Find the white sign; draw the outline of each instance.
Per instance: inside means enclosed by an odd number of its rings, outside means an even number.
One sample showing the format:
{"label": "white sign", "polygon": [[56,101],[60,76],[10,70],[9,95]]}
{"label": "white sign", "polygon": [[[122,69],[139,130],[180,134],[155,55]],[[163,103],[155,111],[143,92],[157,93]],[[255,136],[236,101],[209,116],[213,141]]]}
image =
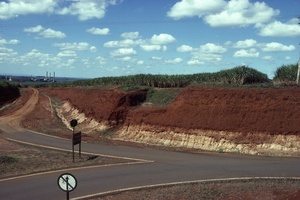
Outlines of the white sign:
{"label": "white sign", "polygon": [[69,192],[74,190],[75,189],[77,185],[77,181],[75,177],[72,175],[68,173],[66,173],[61,175],[60,175],[58,179],[58,184],[60,188],[64,191],[65,191]]}

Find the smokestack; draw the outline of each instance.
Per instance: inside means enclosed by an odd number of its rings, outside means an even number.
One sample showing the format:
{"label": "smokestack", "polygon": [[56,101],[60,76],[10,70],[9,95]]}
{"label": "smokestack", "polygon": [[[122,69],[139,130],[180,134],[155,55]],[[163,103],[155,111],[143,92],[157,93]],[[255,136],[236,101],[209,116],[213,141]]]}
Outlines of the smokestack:
{"label": "smokestack", "polygon": [[55,82],[55,72],[53,72],[53,82]]}
{"label": "smokestack", "polygon": [[51,71],[49,74],[49,81],[51,81]]}
{"label": "smokestack", "polygon": [[48,70],[46,73],[46,80],[48,80]]}

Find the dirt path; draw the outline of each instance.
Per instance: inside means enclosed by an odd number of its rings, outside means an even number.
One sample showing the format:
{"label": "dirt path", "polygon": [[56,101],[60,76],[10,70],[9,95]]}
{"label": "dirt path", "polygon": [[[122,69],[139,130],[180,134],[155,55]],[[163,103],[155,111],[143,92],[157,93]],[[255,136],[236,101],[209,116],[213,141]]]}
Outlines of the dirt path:
{"label": "dirt path", "polygon": [[0,116],[0,122],[1,130],[5,132],[13,132],[22,129],[20,125],[20,123],[24,118],[24,117],[32,111],[37,103],[39,99],[39,94],[38,90],[31,88],[30,87],[31,94],[29,98],[25,104],[20,108],[13,112],[2,116]]}

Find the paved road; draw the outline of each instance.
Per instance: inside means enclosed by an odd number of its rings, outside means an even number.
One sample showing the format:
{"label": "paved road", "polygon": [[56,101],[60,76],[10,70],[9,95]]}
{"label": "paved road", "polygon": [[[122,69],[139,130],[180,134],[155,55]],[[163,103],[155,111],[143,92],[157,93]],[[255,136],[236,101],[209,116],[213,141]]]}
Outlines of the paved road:
{"label": "paved road", "polygon": [[[24,177],[7,180],[0,180],[0,199],[6,200],[37,199],[49,200],[66,199],[65,194],[58,188],[57,179],[59,175],[66,172],[72,174],[77,177],[78,184],[77,188],[69,195],[73,198],[96,193],[125,188],[156,184],[185,181],[221,178],[250,177],[300,177],[300,158],[281,158],[261,157],[237,155],[205,153],[201,154],[185,153],[159,150],[148,148],[138,148],[122,146],[99,145],[88,143],[83,143],[82,151],[127,158],[129,163],[127,164],[103,167],[103,166],[80,169],[72,169],[31,176]],[[71,141],[36,133],[11,126],[6,123],[0,123],[0,128],[6,131],[3,137],[26,142],[66,149],[71,149]]]}
{"label": "paved road", "polygon": [[[124,146],[114,146],[83,143],[82,147],[83,151],[122,157],[137,159],[138,164],[132,164],[104,167],[98,167],[85,169],[67,170],[34,176],[26,177],[3,181],[0,181],[0,193],[1,199],[64,199],[65,195],[58,187],[56,181],[59,175],[64,172],[71,173],[77,177],[78,183],[77,189],[71,193],[71,197],[75,197],[118,189],[154,184],[193,180],[199,180],[217,178],[242,177],[289,177],[300,176],[300,159],[296,158],[282,158],[260,157],[236,155],[224,154],[198,154],[164,151],[147,148],[136,148]],[[44,145],[50,145],[54,147],[70,149],[70,140],[62,139],[39,134],[28,131],[24,131],[5,135],[8,138]]]}

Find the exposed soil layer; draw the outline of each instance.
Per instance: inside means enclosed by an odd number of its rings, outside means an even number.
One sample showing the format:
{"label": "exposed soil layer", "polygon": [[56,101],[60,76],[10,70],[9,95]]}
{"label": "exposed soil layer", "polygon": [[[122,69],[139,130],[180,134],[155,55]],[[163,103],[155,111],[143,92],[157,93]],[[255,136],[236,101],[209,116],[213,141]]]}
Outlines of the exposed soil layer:
{"label": "exposed soil layer", "polygon": [[208,87],[195,87],[184,89],[169,106],[164,108],[159,108],[148,106],[137,106],[146,99],[146,91],[125,92],[117,90],[64,88],[45,89],[46,92],[56,96],[63,100],[68,101],[76,108],[87,116],[91,117],[100,122],[106,121],[110,123],[129,125],[136,125],[145,124],[173,128],[210,130],[249,133],[288,134],[299,134],[300,106],[300,88],[296,87],[276,88],[230,88]]}

